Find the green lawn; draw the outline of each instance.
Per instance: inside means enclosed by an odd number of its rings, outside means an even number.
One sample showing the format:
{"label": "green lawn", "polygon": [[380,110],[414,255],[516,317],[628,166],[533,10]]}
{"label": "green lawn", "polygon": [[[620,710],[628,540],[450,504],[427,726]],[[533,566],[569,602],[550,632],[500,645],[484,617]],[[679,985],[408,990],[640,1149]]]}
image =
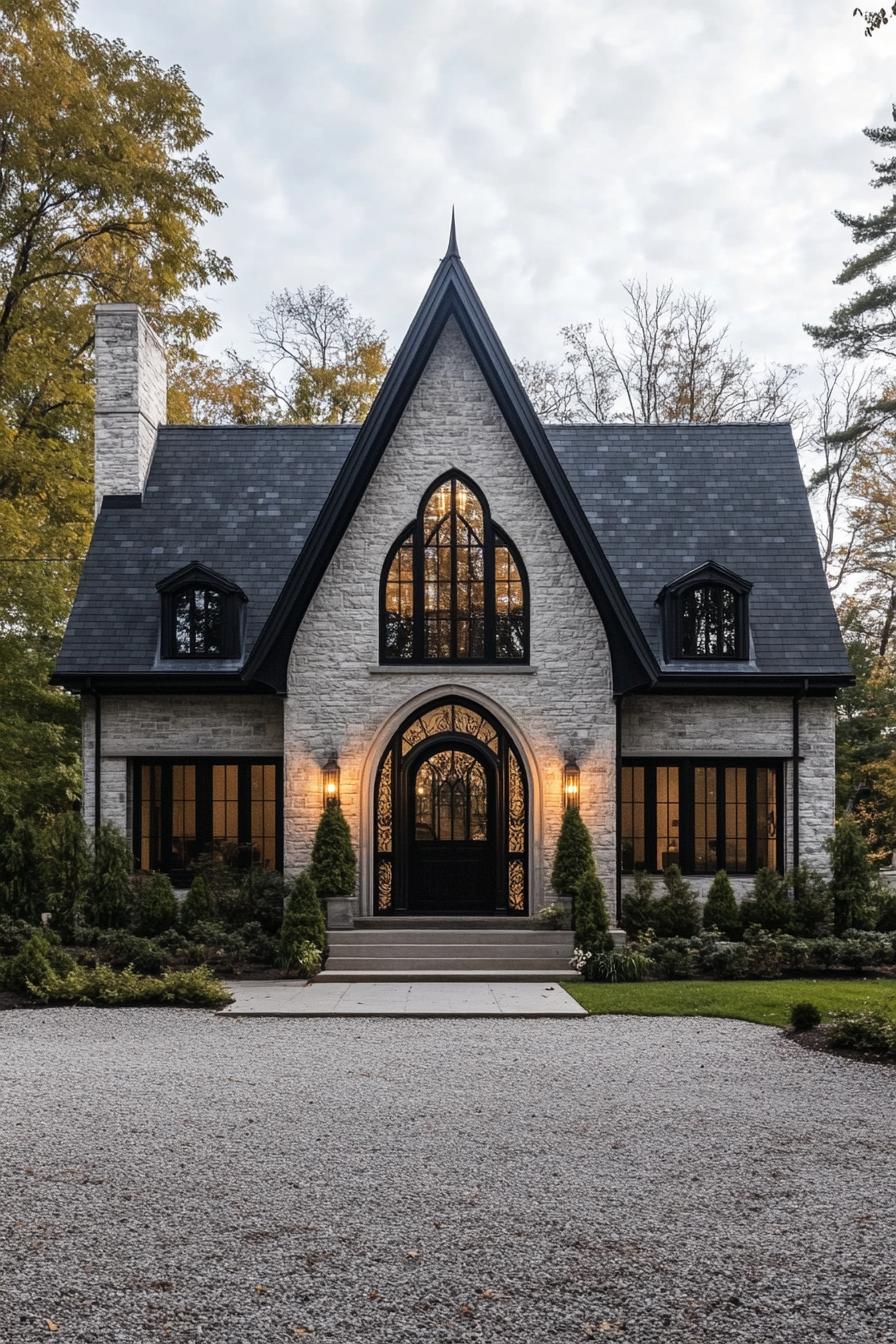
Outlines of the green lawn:
{"label": "green lawn", "polygon": [[896,980],[849,980],[804,978],[785,980],[705,981],[653,981],[615,984],[566,982],[564,986],[591,1014],[617,1014],[726,1017],[778,1026],[788,1024],[791,1005],[800,1001],[812,1001],[824,1015],[836,1011],[859,1009],[868,1001],[876,1008],[896,1015]]}

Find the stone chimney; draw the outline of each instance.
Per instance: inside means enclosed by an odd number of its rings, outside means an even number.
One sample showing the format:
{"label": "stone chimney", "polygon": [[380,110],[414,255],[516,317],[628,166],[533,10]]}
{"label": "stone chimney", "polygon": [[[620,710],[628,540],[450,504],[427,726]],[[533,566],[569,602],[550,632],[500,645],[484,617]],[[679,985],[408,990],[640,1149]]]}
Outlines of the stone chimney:
{"label": "stone chimney", "polygon": [[154,450],[157,428],[166,421],[167,375],[164,347],[137,304],[98,304],[95,309],[95,514],[99,512],[104,497],[142,494]]}

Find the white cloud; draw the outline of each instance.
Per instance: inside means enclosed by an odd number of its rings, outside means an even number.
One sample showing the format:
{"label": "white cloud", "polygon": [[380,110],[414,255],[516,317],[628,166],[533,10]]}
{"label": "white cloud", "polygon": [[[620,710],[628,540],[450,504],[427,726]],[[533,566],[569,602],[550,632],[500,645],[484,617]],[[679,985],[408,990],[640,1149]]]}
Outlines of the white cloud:
{"label": "white cloud", "polygon": [[758,358],[811,360],[802,322],[826,319],[840,294],[830,284],[851,243],[831,211],[868,205],[871,148],[860,127],[889,119],[896,30],[866,40],[849,2],[789,7],[776,0],[678,0],[642,0],[637,6],[602,0],[355,0],[278,0],[249,8],[235,0],[84,0],[80,21],[182,68],[202,100],[228,211],[206,229],[207,242],[232,256],[240,280],[213,297],[223,322],[213,347],[251,347],[250,321],[274,289],[326,281],[399,339],[444,248],[450,205],[456,203],[462,255],[511,355],[556,354],[561,324],[618,313],[621,279],[634,274],[702,289],[714,297],[735,339]]}

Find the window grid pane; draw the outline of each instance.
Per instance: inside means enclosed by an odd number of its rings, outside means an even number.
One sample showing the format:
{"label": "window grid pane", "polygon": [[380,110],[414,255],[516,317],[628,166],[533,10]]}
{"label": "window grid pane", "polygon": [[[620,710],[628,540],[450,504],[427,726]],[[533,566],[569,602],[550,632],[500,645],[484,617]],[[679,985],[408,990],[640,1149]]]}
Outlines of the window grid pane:
{"label": "window grid pane", "polygon": [[778,805],[777,791],[778,775],[776,770],[769,768],[757,768],[756,780],[756,868],[764,867],[775,868],[777,864]]}
{"label": "window grid pane", "polygon": [[731,589],[719,584],[701,584],[687,591],[681,596],[681,642],[679,653],[681,657],[734,657],[737,652],[737,594]]}
{"label": "window grid pane", "polygon": [[671,864],[678,864],[680,860],[679,839],[680,815],[679,770],[677,766],[656,766],[656,868],[661,871]]}
{"label": "window grid pane", "polygon": [[730,872],[745,872],[749,869],[747,826],[747,769],[743,767],[727,767],[725,771],[725,858],[723,866]]}
{"label": "window grid pane", "polygon": [[622,870],[628,872],[644,866],[646,851],[645,774],[644,766],[623,766],[622,771],[620,809],[621,815]]}
{"label": "window grid pane", "polygon": [[253,764],[250,769],[250,812],[252,860],[267,869],[276,868],[276,767],[272,764]]}
{"label": "window grid pane", "polygon": [[717,819],[717,769],[713,767],[696,767],[694,771],[694,871],[700,873],[714,873],[718,868]]}

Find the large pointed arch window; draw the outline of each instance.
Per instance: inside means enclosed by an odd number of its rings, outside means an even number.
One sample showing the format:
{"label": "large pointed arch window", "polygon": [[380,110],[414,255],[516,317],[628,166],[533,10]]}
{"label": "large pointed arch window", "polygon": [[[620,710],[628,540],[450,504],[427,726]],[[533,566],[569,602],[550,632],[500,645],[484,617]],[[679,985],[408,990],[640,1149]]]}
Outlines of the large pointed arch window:
{"label": "large pointed arch window", "polygon": [[528,585],[520,557],[509,538],[492,524],[486,500],[474,484],[458,474],[451,474],[437,481],[424,496],[415,522],[399,537],[388,557],[383,571],[381,601],[381,660],[385,662],[526,662],[528,658]]}

